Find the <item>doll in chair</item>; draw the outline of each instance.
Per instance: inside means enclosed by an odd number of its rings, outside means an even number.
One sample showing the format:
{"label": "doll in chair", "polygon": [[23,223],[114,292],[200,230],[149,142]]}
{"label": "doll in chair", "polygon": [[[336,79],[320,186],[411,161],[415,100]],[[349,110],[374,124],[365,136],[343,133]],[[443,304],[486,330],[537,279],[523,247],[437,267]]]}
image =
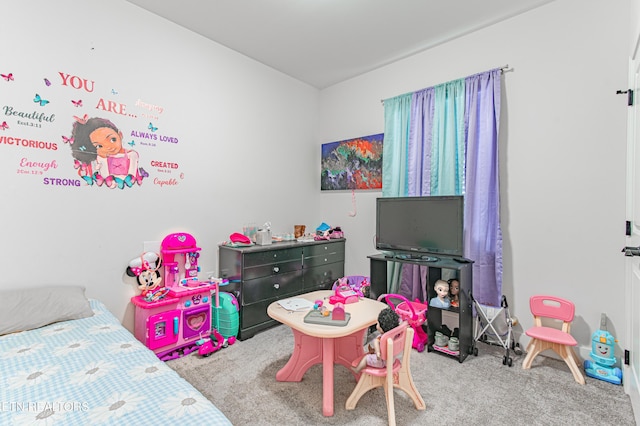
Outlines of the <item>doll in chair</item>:
{"label": "doll in chair", "polygon": [[385,308],[379,313],[378,320],[376,327],[380,335],[373,342],[373,348],[369,345],[369,353],[364,355],[357,364],[352,367],[352,370],[356,373],[358,373],[367,366],[379,368],[385,367],[385,362],[380,355],[380,338],[382,334],[393,329],[399,325],[400,321],[399,316],[395,311],[390,308]]}

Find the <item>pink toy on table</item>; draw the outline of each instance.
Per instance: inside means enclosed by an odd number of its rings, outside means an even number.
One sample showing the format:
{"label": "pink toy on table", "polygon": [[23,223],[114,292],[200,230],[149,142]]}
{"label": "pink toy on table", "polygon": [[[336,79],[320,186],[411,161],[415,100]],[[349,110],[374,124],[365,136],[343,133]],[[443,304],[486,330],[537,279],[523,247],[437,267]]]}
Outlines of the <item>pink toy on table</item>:
{"label": "pink toy on table", "polygon": [[332,287],[334,294],[329,298],[329,302],[333,304],[338,303],[348,304],[357,302],[362,297],[368,297],[370,285],[369,278],[362,276],[345,276],[335,281]]}
{"label": "pink toy on table", "polygon": [[334,308],[332,312],[332,320],[335,320],[344,321],[346,317],[345,315],[345,311],[344,306],[342,303],[336,303]]}

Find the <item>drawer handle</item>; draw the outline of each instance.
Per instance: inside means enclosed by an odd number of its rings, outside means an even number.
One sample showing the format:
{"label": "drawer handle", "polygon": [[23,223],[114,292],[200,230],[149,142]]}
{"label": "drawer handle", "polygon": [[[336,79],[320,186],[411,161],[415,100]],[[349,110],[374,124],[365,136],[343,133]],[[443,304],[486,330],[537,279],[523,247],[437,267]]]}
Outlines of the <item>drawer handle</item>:
{"label": "drawer handle", "polygon": [[277,266],[275,266],[274,268],[273,266],[273,271],[274,273],[278,273],[280,270],[281,269]]}
{"label": "drawer handle", "polygon": [[273,287],[276,289],[279,289],[280,286],[279,283],[275,283]]}

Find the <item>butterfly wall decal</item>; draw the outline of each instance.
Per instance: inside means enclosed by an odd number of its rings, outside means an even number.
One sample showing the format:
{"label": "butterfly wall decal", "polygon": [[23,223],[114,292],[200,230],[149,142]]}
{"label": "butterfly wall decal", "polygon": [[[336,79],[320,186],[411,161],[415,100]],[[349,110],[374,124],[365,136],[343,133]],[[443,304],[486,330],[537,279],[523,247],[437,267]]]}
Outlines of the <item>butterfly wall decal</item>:
{"label": "butterfly wall decal", "polygon": [[4,121],[1,125],[0,123],[0,128],[3,130],[5,130],[9,128],[9,127],[6,121]]}
{"label": "butterfly wall decal", "polygon": [[46,78],[44,78],[44,82],[46,86],[51,86],[51,82]]}
{"label": "butterfly wall decal", "polygon": [[83,163],[76,159],[74,159],[74,169],[78,169],[78,173],[82,176],[90,174],[90,171],[89,164]]}
{"label": "butterfly wall decal", "polygon": [[129,144],[132,148],[135,144],[135,141],[133,140],[129,142],[128,141],[128,146]]}
{"label": "butterfly wall decal", "polygon": [[114,89],[111,89],[111,93],[114,95],[117,95],[118,93],[119,92]]}
{"label": "butterfly wall decal", "polygon": [[139,174],[144,178],[148,178],[149,176],[149,175],[144,168],[140,167],[139,168]]}
{"label": "butterfly wall decal", "polygon": [[88,120],[88,114],[84,114],[84,116],[83,117],[73,116],[73,117],[78,123],[82,124],[86,124]]}
{"label": "butterfly wall decal", "polygon": [[148,128],[149,129],[153,132],[157,131],[158,129],[156,126],[155,128],[151,122],[150,121]]}
{"label": "butterfly wall decal", "polygon": [[74,137],[70,138],[63,135],[62,136],[63,142],[66,143],[73,144],[74,142]]}
{"label": "butterfly wall decal", "polygon": [[14,78],[12,73],[8,73],[10,74],[0,74],[0,76],[6,80],[7,81],[14,81]]}
{"label": "butterfly wall decal", "polygon": [[76,107],[81,107],[82,105],[82,101],[81,99],[76,101],[75,100],[71,100],[72,104]]}
{"label": "butterfly wall decal", "polygon": [[103,178],[101,175],[96,172],[95,174],[94,172],[94,180],[97,184],[98,186],[102,186],[104,183],[107,187],[111,188],[115,187],[115,182],[114,184],[115,179],[114,177],[110,175],[106,177]]}
{"label": "butterfly wall decal", "polygon": [[135,183],[134,179],[132,175],[128,175],[123,179],[122,179],[118,177],[114,177],[114,179],[119,189],[124,189],[124,186],[131,187]]}
{"label": "butterfly wall decal", "polygon": [[41,97],[37,92],[33,101],[40,104],[40,106],[44,106],[48,104],[49,102],[48,100],[41,98]]}

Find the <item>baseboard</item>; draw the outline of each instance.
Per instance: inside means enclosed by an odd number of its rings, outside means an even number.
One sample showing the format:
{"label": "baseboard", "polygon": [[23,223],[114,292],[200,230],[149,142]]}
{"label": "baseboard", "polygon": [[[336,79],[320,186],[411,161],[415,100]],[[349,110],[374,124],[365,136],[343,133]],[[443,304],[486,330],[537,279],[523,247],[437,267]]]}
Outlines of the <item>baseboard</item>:
{"label": "baseboard", "polygon": [[631,366],[625,366],[623,369],[623,384],[625,393],[629,395],[633,411],[636,424],[640,424],[640,383],[638,383],[638,377]]}

